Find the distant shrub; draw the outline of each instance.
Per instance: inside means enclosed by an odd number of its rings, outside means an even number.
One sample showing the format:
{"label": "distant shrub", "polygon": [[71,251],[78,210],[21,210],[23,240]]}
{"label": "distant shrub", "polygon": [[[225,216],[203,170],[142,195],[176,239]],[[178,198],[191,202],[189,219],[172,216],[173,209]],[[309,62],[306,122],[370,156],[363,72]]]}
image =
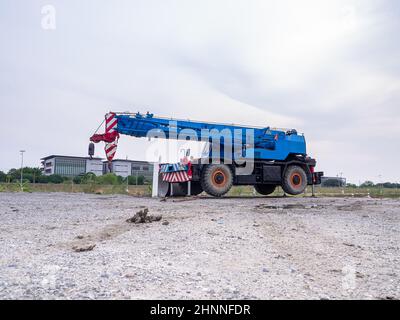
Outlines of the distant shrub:
{"label": "distant shrub", "polygon": [[121,176],[117,176],[117,184],[123,184],[124,182],[124,178]]}
{"label": "distant shrub", "polygon": [[102,176],[96,177],[96,181],[98,184],[107,185],[117,185],[122,184],[122,178],[120,178],[114,174],[113,173],[109,173]]}
{"label": "distant shrub", "polygon": [[128,184],[131,185],[144,185],[145,179],[145,177],[143,176],[138,176],[136,179],[136,176],[129,176],[128,179]]}
{"label": "distant shrub", "polygon": [[81,183],[84,184],[92,184],[96,183],[96,175],[93,173],[90,172],[88,173],[83,176],[82,175]]}
{"label": "distant shrub", "polygon": [[76,184],[81,184],[83,179],[83,176],[77,176],[73,178],[73,183]]}
{"label": "distant shrub", "polygon": [[41,183],[45,184],[49,183],[49,177],[47,176],[42,175],[42,176],[37,177],[36,181],[37,183]]}
{"label": "distant shrub", "polygon": [[63,183],[64,180],[62,176],[58,175],[52,175],[48,176],[48,183],[59,184]]}

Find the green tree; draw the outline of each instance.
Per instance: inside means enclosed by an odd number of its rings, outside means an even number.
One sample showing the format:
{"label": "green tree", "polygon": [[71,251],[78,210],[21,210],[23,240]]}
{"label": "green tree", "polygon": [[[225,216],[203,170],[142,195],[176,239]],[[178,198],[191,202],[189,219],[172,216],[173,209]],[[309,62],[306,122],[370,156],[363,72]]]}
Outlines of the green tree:
{"label": "green tree", "polygon": [[389,189],[399,188],[399,184],[396,183],[386,182],[382,184],[383,188],[391,188]]}
{"label": "green tree", "polygon": [[34,177],[32,173],[23,173],[23,179],[31,183],[34,181]]}
{"label": "green tree", "polygon": [[375,186],[374,182],[370,181],[366,181],[359,186],[362,188],[370,188]]}
{"label": "green tree", "polygon": [[6,182],[7,176],[4,172],[0,171],[0,182]]}
{"label": "green tree", "polygon": [[19,178],[17,177],[21,175],[19,174],[18,176],[18,172],[17,169],[14,168],[9,170],[8,175],[10,182],[14,182]]}
{"label": "green tree", "polygon": [[[39,168],[25,167],[23,169],[23,177],[27,179],[31,182],[36,182],[38,181],[38,177],[42,176],[42,172]],[[20,179],[21,175],[21,169],[17,169],[13,168],[14,169],[9,170],[8,174],[11,178],[11,181],[17,181]]]}

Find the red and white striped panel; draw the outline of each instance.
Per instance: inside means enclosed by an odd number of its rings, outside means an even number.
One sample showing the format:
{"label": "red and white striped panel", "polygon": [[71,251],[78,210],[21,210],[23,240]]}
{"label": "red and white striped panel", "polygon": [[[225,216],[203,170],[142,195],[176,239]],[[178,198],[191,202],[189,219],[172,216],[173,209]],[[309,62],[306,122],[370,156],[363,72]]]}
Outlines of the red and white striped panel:
{"label": "red and white striped panel", "polygon": [[106,115],[106,133],[109,133],[115,131],[117,126],[117,121],[116,114],[111,112]]}
{"label": "red and white striped panel", "polygon": [[174,172],[164,173],[163,176],[163,181],[167,182],[172,183],[186,182],[191,180],[186,171],[177,171],[179,172]]}
{"label": "red and white striped panel", "polygon": [[107,156],[108,161],[112,161],[115,155],[117,148],[117,143],[115,142],[111,142],[113,143],[107,143],[105,146],[106,158]]}
{"label": "red and white striped panel", "polygon": [[[106,133],[110,133],[116,131],[117,123],[117,121],[116,114],[111,112],[107,114],[106,114],[105,118],[106,124],[106,130],[105,128]],[[106,143],[105,148],[106,156],[108,160],[108,161],[112,161],[116,153],[117,147],[117,142],[119,141],[115,141],[111,143]]]}

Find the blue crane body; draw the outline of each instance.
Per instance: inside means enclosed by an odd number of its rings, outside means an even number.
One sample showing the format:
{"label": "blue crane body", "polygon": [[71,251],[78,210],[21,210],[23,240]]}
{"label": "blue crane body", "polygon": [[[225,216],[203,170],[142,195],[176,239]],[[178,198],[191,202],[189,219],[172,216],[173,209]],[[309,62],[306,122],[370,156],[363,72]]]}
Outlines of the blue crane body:
{"label": "blue crane body", "polygon": [[[273,130],[268,127],[264,128],[258,128],[224,124],[218,124],[185,120],[180,120],[161,118],[155,118],[152,114],[142,115],[141,114],[129,115],[122,114],[115,117],[118,118],[117,131],[121,134],[137,137],[146,137],[151,130],[162,132],[166,139],[170,139],[172,135],[178,138],[180,134],[184,139],[191,137],[200,142],[202,130],[207,130],[211,131],[210,140],[214,139],[218,140],[222,131],[227,130],[233,138],[235,131],[240,133],[238,140],[233,139],[233,144],[242,144],[246,142],[246,131],[250,130],[254,132],[254,150],[246,154],[254,154],[254,159],[261,159],[284,160],[291,154],[297,154],[306,155],[306,142],[304,136],[298,134],[293,130],[289,133],[278,130]],[[213,136],[212,132],[214,129],[216,133]],[[224,140],[220,142],[224,145]],[[170,125],[173,121],[173,126]]]}
{"label": "blue crane body", "polygon": [[[141,138],[150,136],[159,138],[210,142],[209,162],[194,161],[193,167],[192,188],[195,194],[204,191],[213,196],[220,196],[228,192],[232,185],[253,185],[258,192],[264,195],[271,194],[280,184],[286,193],[294,195],[302,193],[307,185],[318,184],[323,173],[314,171],[316,164],[315,160],[307,156],[305,136],[293,129],[287,131],[264,127],[264,128],[196,121],[172,119],[156,117],[152,114],[108,113],[105,119],[114,126],[107,129],[106,123],[106,134],[102,135],[95,134],[90,140],[96,143],[102,141],[112,143],[119,138],[120,134]],[[252,171],[243,173],[243,163],[252,163]],[[215,144],[219,147],[217,156],[213,153]],[[217,163],[213,162],[216,157],[219,161]]]}

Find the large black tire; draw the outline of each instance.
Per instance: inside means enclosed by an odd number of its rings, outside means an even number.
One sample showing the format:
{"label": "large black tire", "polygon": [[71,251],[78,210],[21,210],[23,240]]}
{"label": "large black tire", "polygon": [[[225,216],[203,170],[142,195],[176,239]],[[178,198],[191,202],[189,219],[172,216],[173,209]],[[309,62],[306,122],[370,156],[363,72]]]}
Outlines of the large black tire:
{"label": "large black tire", "polygon": [[213,165],[207,165],[203,170],[201,177],[201,186],[204,191],[211,196],[220,197],[227,193],[231,189],[233,182],[233,174],[231,170],[228,165],[222,164],[215,164]]}
{"label": "large black tire", "polygon": [[268,195],[272,194],[275,190],[276,189],[276,185],[260,184],[256,184],[258,185],[254,185],[255,190],[260,194],[264,195]]}
{"label": "large black tire", "polygon": [[303,168],[299,166],[294,165],[288,167],[285,172],[284,175],[282,183],[282,187],[284,191],[288,194],[293,195],[298,195],[303,193],[307,185],[307,176]]}

